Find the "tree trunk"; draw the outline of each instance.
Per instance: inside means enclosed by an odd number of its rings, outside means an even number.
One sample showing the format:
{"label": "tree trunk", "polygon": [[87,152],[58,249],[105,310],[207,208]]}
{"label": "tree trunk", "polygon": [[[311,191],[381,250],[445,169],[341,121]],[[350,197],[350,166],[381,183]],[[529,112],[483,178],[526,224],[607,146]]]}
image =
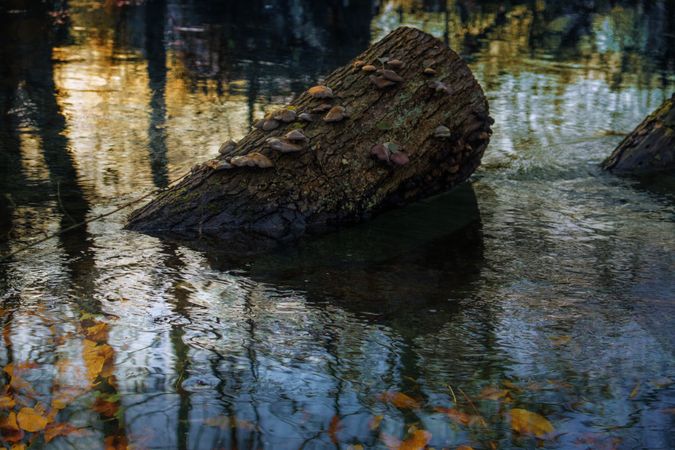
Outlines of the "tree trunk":
{"label": "tree trunk", "polygon": [[[464,60],[434,37],[416,29],[401,27],[370,47],[351,64],[337,69],[322,82],[334,92],[333,99],[317,99],[305,91],[288,107],[299,115],[327,102],[347,108],[348,118],[334,123],[322,119],[326,113],[315,115],[312,122],[292,121],[270,131],[255,129],[219,158],[223,168],[233,158],[259,151],[272,161],[272,168],[243,167],[215,170],[207,165],[199,165],[182,181],[131,215],[127,228],[147,232],[193,232],[223,235],[239,233],[276,239],[290,238],[336,225],[361,221],[380,211],[444,191],[467,179],[478,166],[491,134],[487,100]],[[308,139],[301,152],[285,153],[271,149],[267,140],[272,137],[281,139],[292,129],[300,129]],[[383,58],[390,58],[385,63],[404,79],[384,88],[377,88],[370,78],[382,83],[384,75],[397,78],[383,71]],[[360,66],[364,63],[381,67],[378,72],[368,73]],[[376,144],[380,152],[381,160],[371,153]],[[398,60],[402,61],[403,67],[397,68]],[[441,125],[448,128],[435,131]]]}
{"label": "tree trunk", "polygon": [[642,175],[675,169],[675,93],[671,98],[667,100],[654,112],[645,119],[632,133],[627,136],[606,160],[602,164],[603,168],[617,174],[632,175]]}

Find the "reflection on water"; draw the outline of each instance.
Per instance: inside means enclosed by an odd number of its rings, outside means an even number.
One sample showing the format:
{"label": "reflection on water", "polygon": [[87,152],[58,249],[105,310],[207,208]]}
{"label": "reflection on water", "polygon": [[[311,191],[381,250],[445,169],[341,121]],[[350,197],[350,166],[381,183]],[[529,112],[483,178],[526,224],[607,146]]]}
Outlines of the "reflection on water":
{"label": "reflection on water", "polygon": [[534,446],[535,438],[513,432],[510,417],[517,408],[545,416],[556,430],[538,444],[550,448],[674,448],[673,300],[675,235],[672,179],[635,182],[604,176],[595,167],[631,128],[675,90],[675,4],[671,2],[546,2],[334,1],[181,2],[176,0],[46,2],[40,5],[14,0],[0,6],[0,246],[6,255],[32,240],[111,210],[182,175],[194,163],[211,157],[223,140],[243,137],[254,119],[281,104],[400,24],[415,25],[445,40],[465,57],[486,91],[496,123],[491,145],[473,182],[453,192],[379,217],[370,223],[258,256],[233,254],[223,242],[163,240],[122,231],[123,212],[89,224],[0,263],[2,330],[0,362],[5,369],[0,394],[0,439],[5,447],[20,442],[57,448],[291,448],[406,446],[416,438],[436,448],[470,445],[479,448]]}

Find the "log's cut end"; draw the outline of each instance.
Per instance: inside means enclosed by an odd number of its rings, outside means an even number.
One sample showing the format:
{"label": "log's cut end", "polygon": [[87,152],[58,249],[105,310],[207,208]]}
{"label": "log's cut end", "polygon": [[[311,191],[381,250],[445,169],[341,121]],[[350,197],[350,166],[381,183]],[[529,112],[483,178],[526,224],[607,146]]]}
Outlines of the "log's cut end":
{"label": "log's cut end", "polygon": [[277,239],[283,239],[341,224],[361,221],[380,211],[445,191],[466,180],[478,167],[491,135],[488,105],[482,90],[466,64],[458,55],[432,36],[414,28],[401,27],[370,47],[349,64],[335,70],[318,85],[307,90],[288,106],[269,113],[238,143],[230,141],[222,145],[217,158],[194,167],[190,175],[131,215],[127,228],[147,232],[194,232],[224,235],[237,231]]}
{"label": "log's cut end", "polygon": [[675,93],[671,98],[667,100],[655,111],[651,114],[626,137],[606,160],[602,164],[602,168],[618,175],[645,175],[660,172],[675,170]]}

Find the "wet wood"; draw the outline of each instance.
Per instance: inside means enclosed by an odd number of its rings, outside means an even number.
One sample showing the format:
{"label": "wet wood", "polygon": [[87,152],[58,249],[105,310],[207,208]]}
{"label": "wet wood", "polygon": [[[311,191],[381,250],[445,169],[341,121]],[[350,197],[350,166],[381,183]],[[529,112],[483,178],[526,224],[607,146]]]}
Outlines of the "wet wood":
{"label": "wet wood", "polygon": [[[416,29],[403,27],[394,31],[354,59],[377,67],[380,74],[364,71],[361,62],[338,68],[321,82],[333,91],[333,98],[315,98],[306,91],[290,104],[298,119],[288,123],[270,116],[267,121],[279,122],[272,130],[254,129],[235,146],[224,149],[217,157],[223,164],[202,164],[185,179],[131,215],[128,228],[147,232],[196,232],[222,235],[231,232],[245,232],[276,239],[284,239],[346,223],[359,222],[381,211],[445,191],[467,179],[479,165],[491,134],[488,105],[481,88],[462,59],[437,39]],[[287,153],[271,148],[270,138],[281,139],[293,129],[301,129],[307,140],[301,151]],[[226,168],[231,160],[255,152],[263,153],[272,163],[273,168],[243,167]],[[337,106],[345,107],[348,117],[335,121],[325,121],[326,112],[316,113],[317,108],[326,110]],[[392,158],[379,158],[370,151],[376,144],[383,144]],[[448,136],[435,136],[435,131],[441,124],[451,130]],[[403,67],[386,67],[385,58],[400,60]],[[395,71],[404,81],[393,81],[396,77],[383,69]],[[392,82],[376,86],[373,77]],[[424,73],[425,68],[433,68],[436,74],[432,77]]]}
{"label": "wet wood", "polygon": [[620,175],[643,175],[660,172],[675,170],[675,93],[671,98],[667,100],[655,111],[651,114],[634,130],[629,134],[602,164],[604,169]]}

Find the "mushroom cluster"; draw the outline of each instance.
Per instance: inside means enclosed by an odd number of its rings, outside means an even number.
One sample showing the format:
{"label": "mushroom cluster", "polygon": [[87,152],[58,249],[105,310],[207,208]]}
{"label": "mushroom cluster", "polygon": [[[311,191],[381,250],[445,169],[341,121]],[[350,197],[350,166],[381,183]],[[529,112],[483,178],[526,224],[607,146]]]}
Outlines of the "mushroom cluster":
{"label": "mushroom cluster", "polygon": [[377,144],[372,147],[370,151],[371,156],[381,161],[398,166],[402,166],[409,163],[409,157],[398,144],[391,142],[386,142],[381,144]]}
{"label": "mushroom cluster", "polygon": [[301,130],[297,129],[289,132],[282,138],[270,138],[266,140],[267,144],[271,149],[285,153],[295,153],[301,151],[306,143],[308,142],[308,139]]}
{"label": "mushroom cluster", "polygon": [[235,156],[230,159],[229,162],[232,166],[241,167],[256,167],[265,169],[273,167],[273,162],[266,156],[258,152],[252,152],[246,155]]}
{"label": "mushroom cluster", "polygon": [[384,89],[395,85],[404,81],[403,77],[401,77],[394,69],[399,69],[404,67],[404,63],[400,60],[396,59],[391,59],[387,57],[382,57],[377,60],[382,64],[382,68],[378,69],[375,65],[369,64],[361,66],[361,70],[368,73],[374,73],[368,77],[371,83],[378,89]]}
{"label": "mushroom cluster", "polygon": [[451,132],[449,128],[443,125],[439,125],[434,131],[434,137],[439,138],[447,138],[451,137]]}

